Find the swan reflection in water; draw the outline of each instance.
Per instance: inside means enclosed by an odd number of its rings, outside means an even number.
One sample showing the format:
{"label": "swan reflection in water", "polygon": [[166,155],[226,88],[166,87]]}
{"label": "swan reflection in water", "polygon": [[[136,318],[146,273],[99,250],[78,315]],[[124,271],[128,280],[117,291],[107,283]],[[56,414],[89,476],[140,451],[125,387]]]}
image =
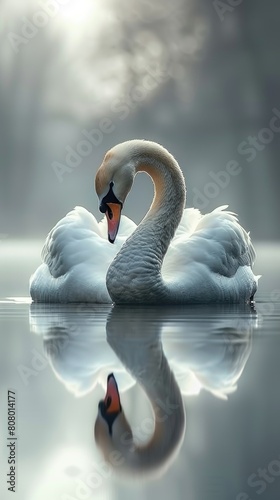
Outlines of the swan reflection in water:
{"label": "swan reflection in water", "polygon": [[[205,389],[216,396],[225,399],[235,390],[251,351],[253,329],[256,324],[256,314],[249,305],[240,305],[146,307],[74,305],[58,305],[32,304],[30,312],[31,330],[43,335],[45,351],[55,375],[75,396],[82,396],[92,391],[99,382],[104,387],[105,397],[99,404],[94,430],[95,439],[105,458],[118,472],[141,473],[156,475],[165,471],[174,460],[180,449],[185,433],[185,410],[182,395],[194,395]],[[146,442],[137,444],[121,402],[121,395],[134,385],[135,381],[141,386],[152,406],[153,418],[145,418]]]}

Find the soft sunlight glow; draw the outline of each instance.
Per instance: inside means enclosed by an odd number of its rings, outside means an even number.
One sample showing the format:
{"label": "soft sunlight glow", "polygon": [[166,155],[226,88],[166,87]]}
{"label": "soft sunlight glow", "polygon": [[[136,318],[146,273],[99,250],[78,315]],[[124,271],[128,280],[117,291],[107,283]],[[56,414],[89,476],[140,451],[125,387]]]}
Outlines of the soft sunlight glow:
{"label": "soft sunlight glow", "polygon": [[94,24],[98,24],[101,17],[101,14],[104,9],[104,2],[97,0],[70,0],[66,4],[61,6],[60,15],[61,19],[71,28],[71,27],[75,29],[78,28],[82,29],[90,22],[94,22]]}

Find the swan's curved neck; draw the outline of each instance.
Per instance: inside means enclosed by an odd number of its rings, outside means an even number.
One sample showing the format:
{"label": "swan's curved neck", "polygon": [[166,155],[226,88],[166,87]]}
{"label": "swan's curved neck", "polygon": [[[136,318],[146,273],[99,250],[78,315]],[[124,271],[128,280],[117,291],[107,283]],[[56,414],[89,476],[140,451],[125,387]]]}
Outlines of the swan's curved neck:
{"label": "swan's curved neck", "polygon": [[164,284],[161,274],[161,265],[170,242],[181,219],[185,204],[186,192],[184,178],[180,168],[175,159],[163,148],[159,148],[143,146],[143,150],[134,159],[134,172],[145,172],[152,178],[154,185],[154,199],[148,212],[133,234],[126,242],[108,270],[107,277],[107,287],[112,300],[116,303],[144,303],[161,302],[169,299],[168,287]]}

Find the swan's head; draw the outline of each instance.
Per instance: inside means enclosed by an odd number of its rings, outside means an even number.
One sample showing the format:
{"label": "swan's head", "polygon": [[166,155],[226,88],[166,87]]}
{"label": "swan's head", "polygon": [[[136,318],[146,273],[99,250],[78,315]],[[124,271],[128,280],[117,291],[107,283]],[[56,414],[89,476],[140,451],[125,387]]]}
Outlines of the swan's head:
{"label": "swan's head", "polygon": [[114,467],[123,466],[125,460],[124,455],[127,455],[127,449],[130,448],[132,440],[132,434],[131,429],[123,413],[117,384],[114,376],[111,372],[107,379],[107,390],[105,399],[100,401],[98,407],[98,413],[95,424],[94,433],[96,442],[102,451],[106,460]]}
{"label": "swan's head", "polygon": [[118,231],[123,204],[132,186],[135,173],[135,163],[133,157],[133,150],[130,145],[133,141],[129,141],[116,146],[107,152],[102,163],[97,172],[95,179],[95,186],[96,192],[99,198],[100,206],[100,211],[106,214],[108,225],[108,238],[111,243],[114,243]]}

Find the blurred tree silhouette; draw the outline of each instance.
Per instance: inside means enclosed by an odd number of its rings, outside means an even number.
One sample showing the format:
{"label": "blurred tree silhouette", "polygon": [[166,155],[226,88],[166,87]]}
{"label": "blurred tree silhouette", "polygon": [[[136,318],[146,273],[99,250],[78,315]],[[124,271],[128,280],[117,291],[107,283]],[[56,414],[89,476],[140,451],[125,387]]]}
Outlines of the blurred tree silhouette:
{"label": "blurred tree silhouette", "polygon": [[[238,144],[250,135],[256,135],[271,119],[273,108],[280,106],[278,94],[279,80],[278,54],[279,32],[277,24],[279,6],[276,1],[247,0],[224,14],[223,22],[209,0],[175,0],[171,3],[166,0],[151,2],[147,0],[106,0],[97,2],[70,0],[63,6],[54,0],[39,3],[33,0],[3,0],[0,4],[2,21],[0,59],[1,68],[0,91],[1,203],[1,232],[13,235],[44,235],[56,219],[78,202],[88,204],[91,196],[77,180],[78,172],[73,172],[61,186],[56,178],[51,165],[54,160],[64,161],[67,144],[75,148],[84,127],[95,128],[102,117],[111,117],[115,132],[104,139],[93,155],[83,160],[83,165],[92,177],[92,164],[96,168],[107,148],[119,141],[137,136],[158,140],[171,149],[188,175],[190,185],[202,190],[210,179],[209,170],[222,171],[229,160],[236,159],[242,167],[242,174],[230,184],[230,189],[220,192],[204,210],[209,210],[219,204],[229,202],[232,209],[238,211],[257,238],[279,238],[280,229],[276,219],[279,204],[275,181],[279,179],[277,164],[279,141],[278,136],[259,154],[250,166],[238,152]],[[137,196],[132,218],[137,218],[142,195]],[[48,15],[42,5],[55,5],[53,15]],[[28,32],[31,37],[16,42],[11,33],[22,38]],[[190,188],[187,203],[192,206],[194,197]],[[33,19],[45,21],[46,26],[38,27]],[[260,208],[260,197],[266,209]]]}

